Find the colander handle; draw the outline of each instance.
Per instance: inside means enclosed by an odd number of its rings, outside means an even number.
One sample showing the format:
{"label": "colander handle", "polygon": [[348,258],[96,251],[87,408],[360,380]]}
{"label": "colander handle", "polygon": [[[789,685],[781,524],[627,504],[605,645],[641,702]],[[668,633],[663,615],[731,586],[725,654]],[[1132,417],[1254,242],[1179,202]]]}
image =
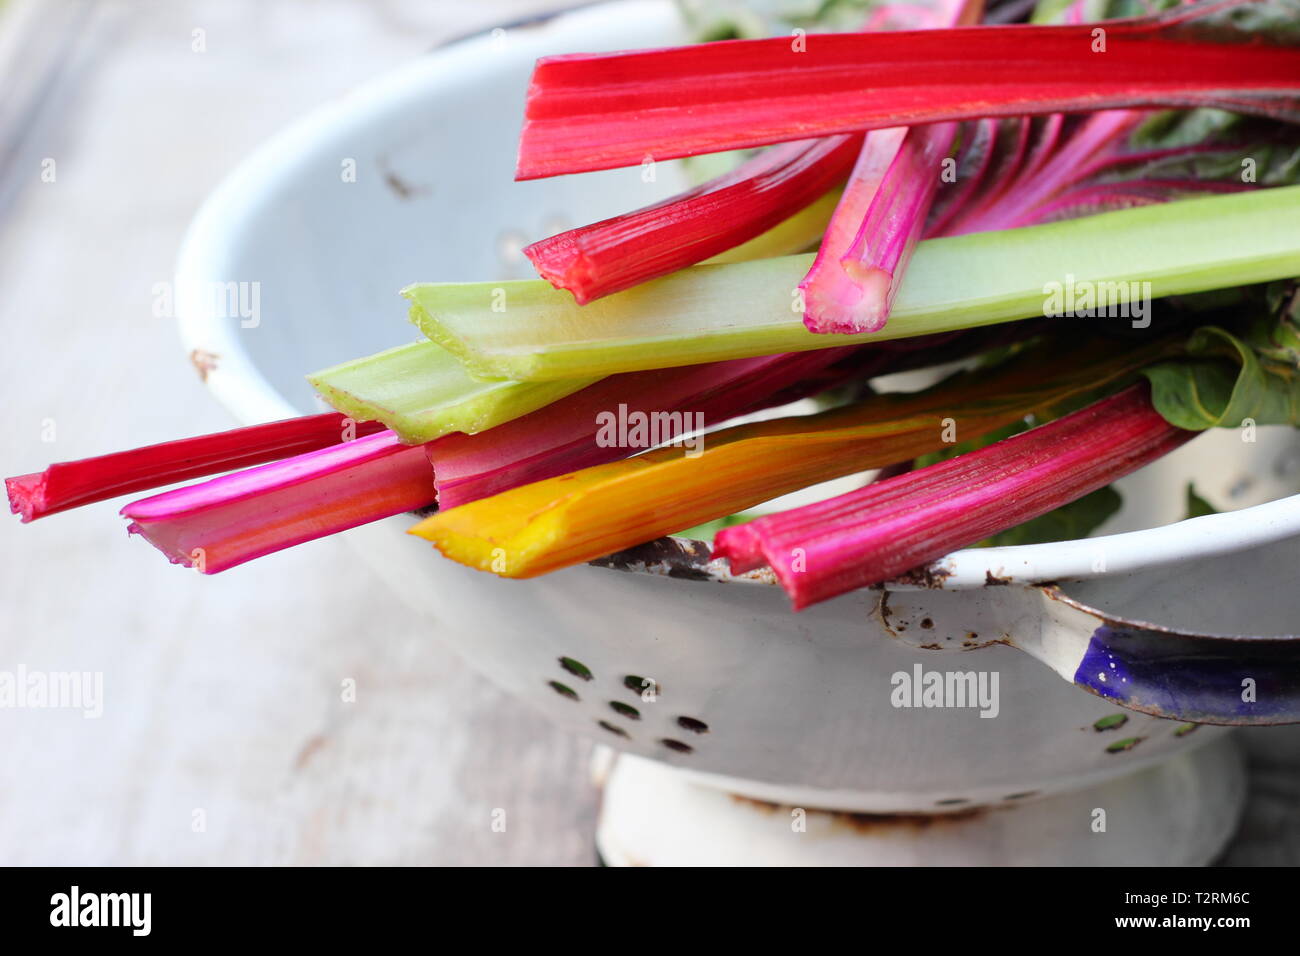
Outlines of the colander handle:
{"label": "colander handle", "polygon": [[1075,684],[1131,710],[1190,722],[1235,725],[1264,725],[1300,723],[1300,637],[1210,637],[1110,622],[1094,630],[1072,677]]}

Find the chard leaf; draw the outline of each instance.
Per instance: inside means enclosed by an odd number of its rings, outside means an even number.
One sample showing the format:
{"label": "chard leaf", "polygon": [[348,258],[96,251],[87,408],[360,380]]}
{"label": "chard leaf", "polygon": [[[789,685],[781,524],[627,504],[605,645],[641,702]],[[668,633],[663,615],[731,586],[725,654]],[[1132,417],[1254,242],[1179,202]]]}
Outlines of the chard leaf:
{"label": "chard leaf", "polygon": [[1176,148],[1196,145],[1226,138],[1241,121],[1241,117],[1237,114],[1214,108],[1200,108],[1182,111],[1165,111],[1154,114],[1135,130],[1130,141],[1134,147],[1150,148]]}
{"label": "chard leaf", "polygon": [[[1300,181],[1300,149],[1290,125],[1210,108],[1158,113],[1137,128],[1129,138],[1127,148],[1130,153],[1149,157],[1145,162],[1134,164],[1117,163],[1116,170],[1122,179],[1170,181],[1187,180],[1192,187],[1198,182],[1213,181],[1248,188],[1287,185]],[[1103,180],[1118,178],[1112,175],[1099,177]]]}
{"label": "chard leaf", "polygon": [[1245,3],[1224,9],[1206,18],[1206,25],[1228,24],[1234,29],[1259,33],[1268,37],[1269,41],[1275,43],[1294,43],[1300,40],[1300,0],[1266,0],[1262,2]]}
{"label": "chard leaf", "polygon": [[[1294,323],[1287,323],[1284,329],[1255,327],[1244,339],[1218,326],[1205,326],[1194,332],[1187,346],[1187,358],[1158,363],[1142,371],[1151,383],[1153,404],[1170,423],[1189,430],[1202,430],[1213,427],[1239,427],[1249,418],[1255,425],[1282,424],[1300,426],[1300,366],[1277,359],[1296,345]],[[1274,344],[1277,336],[1281,336],[1281,344]]]}
{"label": "chard leaf", "polygon": [[[1213,12],[1201,18],[1200,25],[1216,29],[1228,29],[1254,31],[1267,35],[1274,43],[1295,42],[1300,36],[1300,0],[1255,0]],[[1090,0],[1089,20],[1137,17],[1178,7],[1185,0]],[[1060,9],[1070,6],[1073,0],[1056,0],[1056,7]],[[1050,7],[1047,2],[1039,5]]]}
{"label": "chard leaf", "polygon": [[1274,283],[1268,286],[1265,293],[1269,313],[1277,315],[1277,320],[1265,326],[1257,348],[1264,359],[1300,368],[1300,284]]}

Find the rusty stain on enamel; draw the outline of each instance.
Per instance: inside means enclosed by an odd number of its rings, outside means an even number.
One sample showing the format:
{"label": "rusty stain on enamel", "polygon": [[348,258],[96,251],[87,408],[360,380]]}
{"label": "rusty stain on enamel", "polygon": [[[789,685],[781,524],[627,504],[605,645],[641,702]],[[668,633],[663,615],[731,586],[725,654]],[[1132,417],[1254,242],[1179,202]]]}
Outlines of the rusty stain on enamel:
{"label": "rusty stain on enamel", "polygon": [[202,382],[207,383],[209,373],[218,368],[220,354],[196,348],[189,353],[189,361],[198,373]]}

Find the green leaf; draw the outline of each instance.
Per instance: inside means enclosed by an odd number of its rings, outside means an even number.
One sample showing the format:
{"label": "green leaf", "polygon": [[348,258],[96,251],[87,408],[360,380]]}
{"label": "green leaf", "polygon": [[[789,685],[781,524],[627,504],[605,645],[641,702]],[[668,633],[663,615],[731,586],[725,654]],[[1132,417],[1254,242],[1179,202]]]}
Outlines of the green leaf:
{"label": "green leaf", "polygon": [[1220,513],[1211,504],[1196,493],[1193,483],[1189,482],[1186,488],[1186,505],[1187,511],[1186,518],[1193,518]]}
{"label": "green leaf", "polygon": [[788,35],[792,27],[800,27],[810,32],[827,33],[861,29],[868,16],[868,10],[879,6],[886,0],[677,0],[677,4],[692,32],[693,42],[704,42],[722,39]]}
{"label": "green leaf", "polygon": [[1139,126],[1130,137],[1130,146],[1137,150],[1185,150],[1156,157],[1138,165],[1126,164],[1099,179],[1156,180],[1189,180],[1189,186],[1212,181],[1231,183],[1253,188],[1290,185],[1300,181],[1300,145],[1295,140],[1293,128],[1284,123],[1208,108],[1183,111],[1168,111],[1156,114]]}
{"label": "green leaf", "polygon": [[1216,427],[1240,427],[1248,418],[1256,425],[1281,424],[1300,425],[1300,368],[1259,352],[1289,347],[1276,345],[1276,329],[1255,325],[1245,340],[1217,326],[1205,326],[1194,332],[1187,346],[1187,358],[1158,363],[1142,371],[1151,383],[1153,405],[1173,425],[1195,431]]}

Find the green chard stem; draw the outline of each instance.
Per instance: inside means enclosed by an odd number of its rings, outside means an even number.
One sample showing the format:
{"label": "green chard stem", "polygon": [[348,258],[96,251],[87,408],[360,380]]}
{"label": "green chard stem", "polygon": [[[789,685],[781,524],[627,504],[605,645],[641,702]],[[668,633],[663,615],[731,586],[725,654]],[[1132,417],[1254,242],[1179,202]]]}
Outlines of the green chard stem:
{"label": "green chard stem", "polygon": [[803,255],[721,265],[699,265],[578,307],[570,295],[541,280],[411,285],[402,292],[412,303],[411,318],[427,336],[460,359],[470,377],[531,382],[592,378],[616,373],[904,338],[1060,313],[1062,288],[1104,286],[1114,305],[1285,278],[1300,274],[1300,185],[1176,201],[1037,226],[924,241],[919,243],[884,330],[856,335],[819,336],[804,328],[798,286],[814,257]]}
{"label": "green chard stem", "polygon": [[338,365],[307,376],[310,383],[334,409],[359,421],[379,421],[396,433],[405,444],[420,444],[456,431],[471,435],[532,412],[593,383],[593,378],[527,383],[504,381],[480,381],[470,377],[457,359],[434,342],[416,342]]}

